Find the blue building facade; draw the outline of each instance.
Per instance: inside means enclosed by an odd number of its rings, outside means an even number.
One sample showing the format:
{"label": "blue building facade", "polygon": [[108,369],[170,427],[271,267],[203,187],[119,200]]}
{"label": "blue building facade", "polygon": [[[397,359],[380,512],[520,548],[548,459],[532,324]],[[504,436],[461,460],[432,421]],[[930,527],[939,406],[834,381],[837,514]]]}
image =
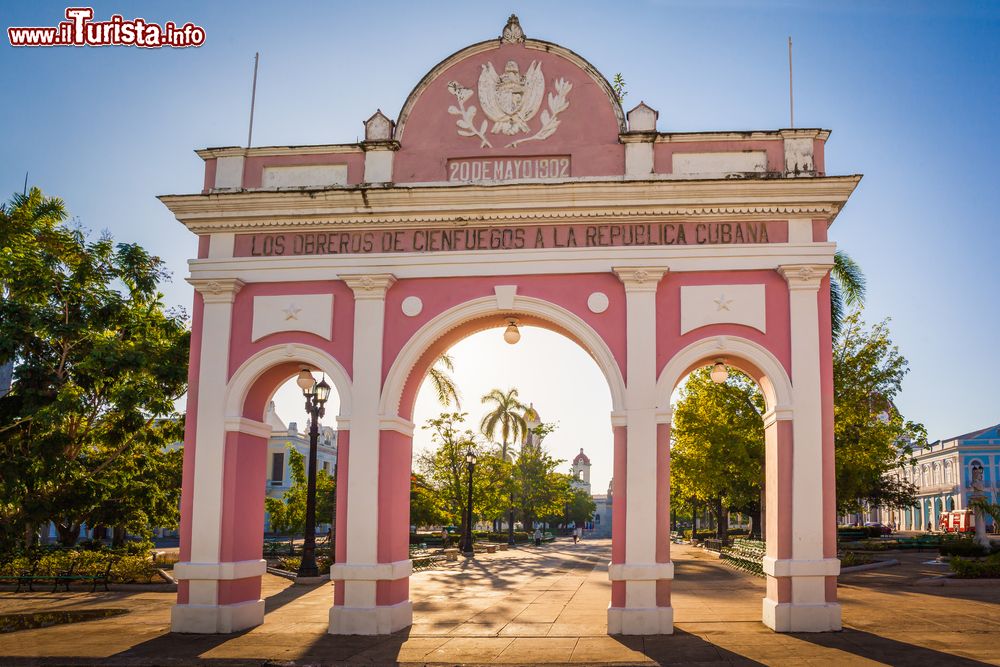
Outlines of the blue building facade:
{"label": "blue building facade", "polygon": [[989,427],[947,439],[936,441],[914,451],[912,464],[890,473],[913,483],[917,489],[917,503],[912,507],[897,508],[883,507],[874,508],[866,517],[866,521],[878,521],[888,525],[894,525],[900,530],[934,532],[941,531],[940,522],[942,515],[950,511],[967,509],[972,492],[972,471],[977,465],[983,468],[983,493],[988,501],[1000,504],[1000,423]]}

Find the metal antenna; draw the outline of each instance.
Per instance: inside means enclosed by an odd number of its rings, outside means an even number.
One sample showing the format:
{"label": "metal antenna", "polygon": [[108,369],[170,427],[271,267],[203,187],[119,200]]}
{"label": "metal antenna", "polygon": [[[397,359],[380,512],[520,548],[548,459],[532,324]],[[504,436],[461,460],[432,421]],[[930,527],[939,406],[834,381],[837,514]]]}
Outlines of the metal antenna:
{"label": "metal antenna", "polygon": [[23,191],[23,195],[27,196],[26,195],[28,178],[29,171],[26,171],[24,182]]}
{"label": "metal antenna", "polygon": [[788,52],[789,74],[789,94],[790,116],[790,127],[795,128],[794,117],[794,102],[793,91],[792,52],[792,39],[790,35],[788,38]]}

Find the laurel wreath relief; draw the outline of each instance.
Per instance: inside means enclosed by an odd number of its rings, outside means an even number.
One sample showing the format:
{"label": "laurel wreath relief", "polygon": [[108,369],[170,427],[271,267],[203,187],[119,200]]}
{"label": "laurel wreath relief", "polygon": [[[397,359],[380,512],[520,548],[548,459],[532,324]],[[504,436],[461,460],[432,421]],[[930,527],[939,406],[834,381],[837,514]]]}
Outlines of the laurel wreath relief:
{"label": "laurel wreath relief", "polygon": [[484,119],[478,130],[473,123],[477,109],[473,104],[466,108],[464,104],[474,92],[455,81],[450,81],[447,89],[457,98],[458,106],[449,106],[447,113],[461,117],[455,122],[459,128],[458,134],[466,137],[477,136],[481,141],[480,147],[493,147],[485,135],[488,121]]}
{"label": "laurel wreath relief", "polygon": [[[494,147],[486,136],[488,121],[484,119],[477,129],[474,123],[477,108],[473,105],[466,107],[465,103],[473,94],[472,90],[463,86],[458,81],[450,81],[447,89],[456,97],[457,105],[448,106],[448,113],[460,117],[455,121],[458,128],[457,133],[462,136],[479,138],[481,142],[480,147]],[[568,94],[572,89],[572,84],[561,77],[554,82],[555,94],[549,93],[547,97],[548,108],[540,113],[541,127],[534,135],[507,144],[506,148],[513,148],[528,141],[543,140],[554,134],[561,122],[557,116],[569,107]]]}

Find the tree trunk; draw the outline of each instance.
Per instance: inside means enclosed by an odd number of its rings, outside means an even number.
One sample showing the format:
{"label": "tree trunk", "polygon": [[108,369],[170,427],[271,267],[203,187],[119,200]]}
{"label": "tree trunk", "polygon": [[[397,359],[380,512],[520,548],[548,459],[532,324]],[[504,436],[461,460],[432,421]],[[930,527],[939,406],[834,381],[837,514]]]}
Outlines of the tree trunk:
{"label": "tree trunk", "polygon": [[761,508],[758,504],[750,513],[751,529],[749,532],[749,536],[753,539],[761,540],[763,535],[762,526],[762,517],[763,513]]}
{"label": "tree trunk", "polygon": [[724,541],[728,538],[728,510],[723,505],[723,499],[720,497],[715,500],[714,514],[716,522],[716,528],[717,538]]}
{"label": "tree trunk", "polygon": [[124,526],[114,526],[112,530],[112,547],[119,547],[123,546],[126,540],[126,531]]}
{"label": "tree trunk", "polygon": [[34,524],[30,522],[25,523],[24,540],[25,549],[30,549],[35,546],[36,536],[36,532]]}
{"label": "tree trunk", "polygon": [[58,521],[55,524],[59,537],[60,544],[65,547],[74,547],[78,539],[82,524],[73,522],[65,523]]}

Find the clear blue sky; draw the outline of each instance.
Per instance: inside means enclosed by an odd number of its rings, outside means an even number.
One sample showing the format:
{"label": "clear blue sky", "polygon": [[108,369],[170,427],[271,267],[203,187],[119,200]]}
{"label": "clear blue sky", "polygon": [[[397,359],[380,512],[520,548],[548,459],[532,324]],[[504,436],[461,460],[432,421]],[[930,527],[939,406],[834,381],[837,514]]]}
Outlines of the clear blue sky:
{"label": "clear blue sky", "polygon": [[[468,44],[498,35],[509,13],[517,13],[528,36],[558,42],[582,54],[608,76],[621,71],[628,84],[627,108],[643,100],[660,111],[660,131],[768,129],[788,126],[786,39],[791,34],[795,45],[796,125],[834,130],[827,147],[827,171],[832,174],[864,173],[860,187],[831,230],[832,237],[862,265],[869,279],[868,320],[892,316],[894,337],[912,367],[899,404],[907,417],[926,423],[931,439],[954,435],[1000,421],[995,368],[1000,365],[997,252],[1000,232],[994,201],[998,182],[992,137],[1000,105],[1000,3],[818,2],[789,0],[751,4],[742,2],[276,3],[94,2],[97,19],[118,13],[160,23],[193,21],[207,29],[207,43],[199,49],[71,48],[13,50],[4,39],[0,51],[0,82],[6,100],[0,107],[0,192],[20,191],[27,169],[30,183],[62,198],[85,226],[146,245],[167,260],[176,280],[165,289],[169,303],[188,306],[191,296],[183,278],[195,241],[155,198],[156,194],[197,192],[203,172],[194,147],[245,144],[253,51],[262,53],[254,145],[354,142],[376,106],[394,118],[410,89],[437,61]],[[2,25],[56,25],[66,4],[34,2],[3,7]],[[543,414],[566,425],[573,414]]]}

